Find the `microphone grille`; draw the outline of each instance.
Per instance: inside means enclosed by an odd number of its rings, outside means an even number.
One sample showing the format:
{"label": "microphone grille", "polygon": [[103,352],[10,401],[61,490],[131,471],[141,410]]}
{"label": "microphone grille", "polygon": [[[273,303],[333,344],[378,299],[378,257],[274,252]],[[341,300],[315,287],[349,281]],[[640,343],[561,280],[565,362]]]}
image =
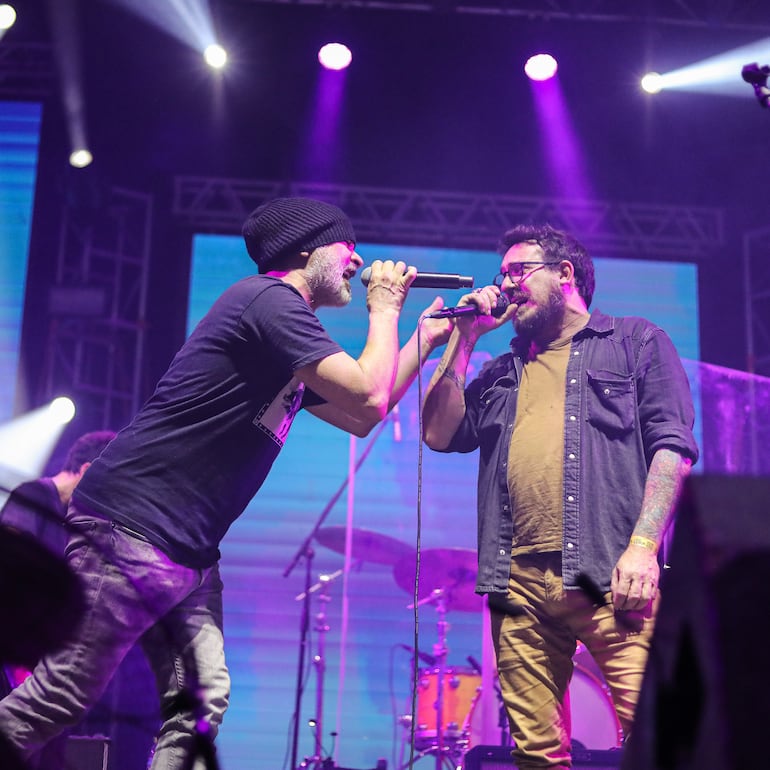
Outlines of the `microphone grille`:
{"label": "microphone grille", "polygon": [[492,309],[491,313],[493,317],[498,317],[503,315],[510,304],[510,300],[505,294],[501,293],[498,297],[495,305]]}

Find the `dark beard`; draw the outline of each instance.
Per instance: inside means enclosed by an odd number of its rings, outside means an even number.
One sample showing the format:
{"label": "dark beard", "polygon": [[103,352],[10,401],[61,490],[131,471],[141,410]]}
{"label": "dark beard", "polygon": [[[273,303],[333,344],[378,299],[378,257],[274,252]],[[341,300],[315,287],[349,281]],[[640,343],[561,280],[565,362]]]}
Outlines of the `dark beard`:
{"label": "dark beard", "polygon": [[513,324],[517,335],[529,342],[534,341],[546,344],[552,341],[558,337],[564,317],[566,301],[559,287],[555,286],[549,293],[548,300],[545,305],[537,305],[535,311],[519,321],[518,316],[514,316]]}

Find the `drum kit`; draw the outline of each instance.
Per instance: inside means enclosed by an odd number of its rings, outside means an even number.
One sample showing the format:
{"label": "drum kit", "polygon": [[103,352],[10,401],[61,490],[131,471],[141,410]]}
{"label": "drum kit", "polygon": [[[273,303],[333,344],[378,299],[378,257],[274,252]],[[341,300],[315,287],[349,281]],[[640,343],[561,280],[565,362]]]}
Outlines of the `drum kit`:
{"label": "drum kit", "polygon": [[394,577],[398,586],[417,599],[417,605],[433,605],[437,618],[437,641],[433,648],[434,663],[431,668],[420,670],[416,685],[416,712],[402,718],[401,723],[409,729],[417,757],[433,756],[439,769],[445,764],[451,768],[458,768],[470,745],[471,723],[476,705],[481,697],[481,667],[477,670],[448,666],[447,632],[449,627],[445,617],[449,611],[481,612],[483,604],[480,596],[475,593],[477,566],[476,552],[470,549],[454,548],[424,550],[420,555],[419,570],[420,577],[418,589],[415,593],[415,559],[403,559],[394,565]]}
{"label": "drum kit", "polygon": [[[423,549],[419,556],[419,586],[415,592],[416,550],[409,545],[389,536],[362,529],[353,529],[351,533],[351,554],[353,559],[392,566],[395,583],[415,600],[408,607],[431,605],[436,613],[437,640],[429,657],[402,644],[420,658],[430,660],[430,666],[419,670],[409,713],[398,720],[409,731],[406,739],[414,749],[413,758],[434,757],[437,769],[462,767],[464,756],[471,747],[474,719],[482,694],[482,669],[472,656],[467,657],[470,668],[447,665],[447,612],[483,612],[483,599],[475,592],[477,558],[475,549],[455,548]],[[572,719],[573,743],[581,748],[606,749],[620,747],[622,735],[607,688],[597,667],[583,645],[579,645],[574,659],[575,667],[569,692],[573,715]],[[329,526],[318,530],[315,537],[321,545],[340,553],[346,552],[347,532],[345,526]],[[500,710],[503,706],[499,688],[495,688]]]}

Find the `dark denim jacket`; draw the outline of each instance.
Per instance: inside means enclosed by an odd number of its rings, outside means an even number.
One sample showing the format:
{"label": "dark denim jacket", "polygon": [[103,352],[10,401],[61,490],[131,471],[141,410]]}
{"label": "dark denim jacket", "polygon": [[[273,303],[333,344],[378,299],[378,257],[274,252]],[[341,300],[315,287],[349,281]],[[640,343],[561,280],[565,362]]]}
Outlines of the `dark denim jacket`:
{"label": "dark denim jacket", "polygon": [[[699,453],[692,432],[694,411],[687,378],[672,342],[662,330],[642,318],[613,318],[594,310],[586,327],[574,335],[566,375],[562,568],[565,587],[575,588],[579,574],[587,577],[604,592],[609,590],[612,570],[626,546],[639,515],[648,467],[658,449],[669,448],[695,461]],[[479,448],[478,505],[479,567],[476,590],[481,593],[506,592],[515,530],[511,515],[507,485],[506,464],[515,416],[519,380],[523,364],[514,338],[511,352],[489,361],[465,390],[466,413],[446,452],[469,452]]]}

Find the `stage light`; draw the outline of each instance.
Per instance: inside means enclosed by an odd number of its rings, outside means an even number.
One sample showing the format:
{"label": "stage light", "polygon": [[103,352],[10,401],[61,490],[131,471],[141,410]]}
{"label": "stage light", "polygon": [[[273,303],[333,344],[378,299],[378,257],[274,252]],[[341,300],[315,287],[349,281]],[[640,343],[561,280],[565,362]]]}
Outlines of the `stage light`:
{"label": "stage light", "polygon": [[225,65],[227,61],[227,53],[223,47],[217,44],[210,44],[204,51],[204,59],[209,66],[215,69],[222,69]]}
{"label": "stage light", "polygon": [[339,43],[327,43],[319,51],[318,56],[318,60],[323,67],[332,70],[341,70],[347,68],[350,64],[352,60],[352,54],[349,48],[343,44]]}
{"label": "stage light", "polygon": [[742,68],[747,62],[770,59],[770,37],[730,50],[675,70],[663,73],[658,76],[658,90],[680,90],[743,97],[747,94],[741,76]]}
{"label": "stage light", "polygon": [[765,65],[761,67],[755,62],[745,65],[742,69],[742,79],[753,87],[758,101],[761,107],[767,108],[770,103],[770,89],[768,86],[768,77],[770,77],[770,65]]}
{"label": "stage light", "polygon": [[525,72],[530,79],[537,81],[544,81],[553,77],[557,73],[558,65],[554,57],[549,54],[542,53],[534,55],[527,60],[524,68]]}
{"label": "stage light", "polygon": [[16,17],[16,12],[12,5],[6,4],[2,4],[0,7],[0,30],[7,30],[15,23]]}
{"label": "stage light", "polygon": [[75,406],[73,401],[67,397],[56,397],[49,405],[48,409],[50,417],[55,425],[65,425],[71,421],[75,414]]}
{"label": "stage light", "polygon": [[69,161],[70,165],[76,168],[82,168],[86,167],[92,163],[93,157],[90,151],[86,149],[77,149],[72,152],[69,157]]}
{"label": "stage light", "polygon": [[648,93],[653,94],[659,93],[663,87],[662,82],[662,76],[658,73],[652,72],[645,75],[641,80],[641,88]]}

